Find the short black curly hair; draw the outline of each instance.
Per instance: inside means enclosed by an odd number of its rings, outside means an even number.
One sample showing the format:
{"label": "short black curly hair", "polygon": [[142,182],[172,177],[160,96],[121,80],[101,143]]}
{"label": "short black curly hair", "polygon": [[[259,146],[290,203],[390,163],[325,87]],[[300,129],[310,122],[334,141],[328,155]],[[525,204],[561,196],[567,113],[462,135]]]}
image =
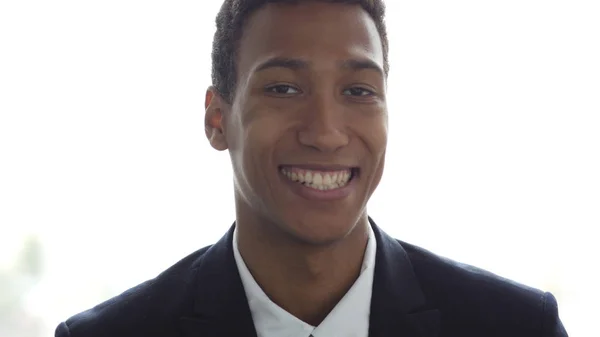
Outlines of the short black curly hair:
{"label": "short black curly hair", "polygon": [[[225,0],[216,18],[216,31],[214,36],[212,52],[212,84],[224,99],[231,103],[234,97],[237,76],[236,67],[236,59],[239,42],[242,35],[243,27],[250,14],[268,3],[285,3],[296,4],[303,1],[316,1],[314,0]],[[386,76],[389,70],[388,55],[388,44],[386,28],[384,19],[385,15],[385,6],[382,0],[319,0],[325,2],[351,4],[359,4],[371,16],[375,23],[382,42],[384,58],[384,69]]]}

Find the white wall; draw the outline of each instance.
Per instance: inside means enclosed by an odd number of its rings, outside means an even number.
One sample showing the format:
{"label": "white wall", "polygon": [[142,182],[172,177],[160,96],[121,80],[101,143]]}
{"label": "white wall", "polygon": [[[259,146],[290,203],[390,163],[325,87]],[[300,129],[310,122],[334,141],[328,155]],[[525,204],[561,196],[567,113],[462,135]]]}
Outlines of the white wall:
{"label": "white wall", "polygon": [[[203,94],[210,81],[210,48],[219,1],[19,1],[0,2],[0,268],[10,268],[25,236],[38,234],[44,244],[45,277],[28,295],[27,310],[45,319],[45,335],[51,335],[57,322],[153,276],[187,254],[218,239],[233,222],[231,173],[227,154],[214,152],[203,137]],[[370,205],[370,213],[384,230],[399,238],[556,294],[564,323],[573,337],[593,330],[592,303],[600,301],[595,287],[600,281],[594,256],[600,255],[595,228],[600,224],[600,43],[600,9],[597,1],[557,1],[511,0],[499,2],[464,1],[388,1],[388,24],[390,43],[389,103],[391,134],[385,178]]]}

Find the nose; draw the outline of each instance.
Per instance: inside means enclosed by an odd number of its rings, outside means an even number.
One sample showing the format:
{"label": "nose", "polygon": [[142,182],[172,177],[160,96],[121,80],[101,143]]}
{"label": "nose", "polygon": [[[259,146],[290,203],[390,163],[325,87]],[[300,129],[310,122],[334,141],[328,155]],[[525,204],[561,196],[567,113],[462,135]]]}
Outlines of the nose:
{"label": "nose", "polygon": [[327,97],[324,95],[315,95],[304,114],[305,124],[298,134],[299,140],[301,144],[318,150],[322,152],[335,152],[349,143],[349,137],[346,130],[346,124],[344,121],[344,112],[343,106],[332,97]]}

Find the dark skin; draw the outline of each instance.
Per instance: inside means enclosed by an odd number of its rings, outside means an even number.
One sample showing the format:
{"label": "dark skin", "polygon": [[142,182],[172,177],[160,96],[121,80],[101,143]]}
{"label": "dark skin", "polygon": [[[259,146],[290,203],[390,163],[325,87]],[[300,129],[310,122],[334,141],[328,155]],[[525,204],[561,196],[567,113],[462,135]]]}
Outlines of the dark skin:
{"label": "dark skin", "polygon": [[[217,150],[229,150],[234,173],[238,245],[245,262],[257,282],[273,302],[300,319],[316,327],[323,320],[353,284],[359,274],[368,238],[367,202],[382,178],[387,140],[386,78],[383,72],[383,50],[375,24],[368,14],[358,5],[317,2],[304,2],[297,4],[268,4],[252,14],[245,25],[239,46],[237,62],[237,84],[234,99],[230,104],[212,87],[207,90],[205,128],[210,144]],[[358,173],[352,192],[344,198],[324,201],[304,198],[291,190],[280,171],[281,165],[336,166],[356,168]]]}

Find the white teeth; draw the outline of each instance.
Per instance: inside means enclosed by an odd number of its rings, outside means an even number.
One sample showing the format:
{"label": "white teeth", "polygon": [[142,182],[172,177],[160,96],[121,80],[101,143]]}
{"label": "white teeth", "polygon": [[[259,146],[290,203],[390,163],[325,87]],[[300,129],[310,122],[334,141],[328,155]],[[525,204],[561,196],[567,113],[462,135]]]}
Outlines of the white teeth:
{"label": "white teeth", "polygon": [[319,190],[329,190],[344,187],[350,179],[351,174],[349,170],[345,170],[333,172],[324,172],[305,170],[290,170],[282,167],[281,172],[292,181],[304,184],[307,187]]}
{"label": "white teeth", "polygon": [[315,173],[313,177],[312,183],[319,186],[323,184],[323,180],[321,174],[319,173]]}

